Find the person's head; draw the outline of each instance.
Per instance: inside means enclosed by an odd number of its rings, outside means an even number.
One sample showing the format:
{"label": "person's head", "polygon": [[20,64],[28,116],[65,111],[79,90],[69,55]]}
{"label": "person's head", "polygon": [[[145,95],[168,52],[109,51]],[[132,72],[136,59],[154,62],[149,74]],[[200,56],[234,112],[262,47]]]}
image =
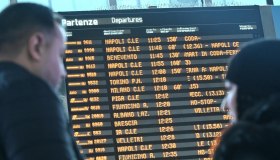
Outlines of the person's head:
{"label": "person's head", "polygon": [[226,106],[230,113],[233,117],[233,121],[236,119],[240,119],[247,110],[255,105],[264,101],[269,97],[280,92],[280,73],[279,75],[280,67],[280,41],[276,40],[256,40],[258,41],[253,41],[244,46],[239,53],[232,58],[230,62],[225,84],[229,94],[225,98]]}
{"label": "person's head", "polygon": [[11,61],[20,65],[27,69],[28,71],[44,80],[53,88],[58,88],[59,84],[66,74],[63,62],[65,47],[66,36],[64,28],[61,25],[61,19],[59,15],[55,14],[48,8],[41,5],[29,3],[18,3],[10,6],[3,10],[0,14],[0,61]]}
{"label": "person's head", "polygon": [[259,126],[254,124],[246,123],[236,123],[226,130],[221,138],[219,143],[216,147],[213,157],[214,160],[271,160],[278,159],[278,155],[280,150],[278,146],[280,139],[280,132],[277,127],[265,126]]}

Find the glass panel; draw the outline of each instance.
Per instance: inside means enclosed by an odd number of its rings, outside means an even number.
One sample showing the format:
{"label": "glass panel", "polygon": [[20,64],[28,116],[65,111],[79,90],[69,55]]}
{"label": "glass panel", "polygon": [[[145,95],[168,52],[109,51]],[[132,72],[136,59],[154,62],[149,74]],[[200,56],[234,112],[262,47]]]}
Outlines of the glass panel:
{"label": "glass panel", "polygon": [[109,5],[107,0],[98,0],[98,3],[97,1],[89,0],[75,0],[75,3],[77,10],[101,10],[108,9],[108,7]]}
{"label": "glass panel", "polygon": [[240,5],[266,5],[266,0],[245,0],[247,1],[241,0],[235,0],[235,4],[236,3]]}
{"label": "glass panel", "polygon": [[9,3],[9,0],[0,0],[0,11],[2,11],[5,7],[9,5],[10,1]]}
{"label": "glass panel", "polygon": [[266,0],[212,0],[212,5],[215,6],[236,6],[251,5],[266,5]]}
{"label": "glass panel", "polygon": [[[18,0],[18,2],[32,2],[42,4],[51,7],[55,11],[75,11],[96,10],[106,10],[110,9],[109,0],[100,0],[96,1],[92,0]],[[166,8],[171,7],[169,8],[186,7],[202,7],[202,0],[117,0],[117,9],[139,9],[143,8],[144,9],[150,6],[156,6],[159,8]],[[253,5],[266,5],[266,0],[204,0],[204,2],[208,1],[213,3],[208,4],[208,6],[230,6]],[[6,7],[10,2],[9,0],[0,0],[0,10]],[[280,5],[280,0],[274,0],[274,5]]]}
{"label": "glass panel", "polygon": [[135,9],[140,8],[141,5],[140,0],[117,0],[117,8],[120,9]]}
{"label": "glass panel", "polygon": [[17,2],[31,2],[41,4],[47,6],[49,6],[49,0],[17,0]]}
{"label": "glass panel", "polygon": [[52,1],[52,7],[54,11],[74,11],[76,10],[74,0],[55,0],[57,1]]}
{"label": "glass panel", "polygon": [[159,8],[164,8],[169,7],[170,3],[170,0],[159,0],[161,1],[155,0],[141,0],[141,7],[144,8],[148,8],[150,6],[157,6]]}
{"label": "glass panel", "polygon": [[109,9],[109,7],[108,0],[100,0],[96,1],[90,0],[52,0],[52,6],[53,10],[58,12],[61,11],[78,11],[95,10],[100,10]]}

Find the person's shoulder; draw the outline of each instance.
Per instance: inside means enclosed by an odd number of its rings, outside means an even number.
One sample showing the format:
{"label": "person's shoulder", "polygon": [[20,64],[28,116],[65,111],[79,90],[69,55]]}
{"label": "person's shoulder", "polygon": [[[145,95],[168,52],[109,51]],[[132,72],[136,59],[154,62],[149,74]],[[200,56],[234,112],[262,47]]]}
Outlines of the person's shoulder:
{"label": "person's shoulder", "polygon": [[[16,70],[10,70],[8,69],[4,71],[0,71],[0,77],[2,81],[0,79],[0,107],[3,112],[1,113],[9,115],[13,114],[18,115],[24,114],[25,118],[32,117],[46,119],[61,119],[61,121],[65,121],[65,117],[63,116],[64,112],[63,108],[59,99],[57,95],[48,84],[41,79],[27,72],[20,70],[22,69]],[[2,115],[1,119],[5,117],[5,115]],[[10,119],[7,116],[6,119]],[[1,70],[1,64],[0,67]],[[44,117],[41,116],[44,115]]]}
{"label": "person's shoulder", "polygon": [[[18,66],[9,64],[7,64],[4,69],[0,72],[0,96],[2,100],[4,97],[9,98],[18,99],[16,98],[31,97],[47,97],[55,99],[57,99],[57,97],[55,93],[48,84],[41,79],[33,75],[22,68]],[[1,64],[0,67],[1,69]]]}

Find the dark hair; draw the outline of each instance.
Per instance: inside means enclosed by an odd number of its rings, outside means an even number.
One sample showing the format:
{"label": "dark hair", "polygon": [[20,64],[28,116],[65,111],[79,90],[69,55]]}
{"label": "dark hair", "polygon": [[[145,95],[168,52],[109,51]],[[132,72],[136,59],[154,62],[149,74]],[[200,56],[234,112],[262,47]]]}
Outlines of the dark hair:
{"label": "dark hair", "polygon": [[240,123],[235,124],[225,131],[221,139],[220,143],[216,147],[215,152],[213,158],[215,160],[273,160],[278,159],[278,155],[280,152],[279,146],[280,138],[280,132],[278,128],[274,128],[266,126],[260,126],[248,123]]}
{"label": "dark hair", "polygon": [[0,14],[0,51],[6,52],[7,51],[17,51],[16,49],[24,46],[24,44],[32,33],[40,31],[48,35],[54,32],[55,28],[55,23],[61,24],[61,18],[59,15],[55,14],[48,8],[44,6],[38,4],[28,3],[18,3],[13,5],[12,5],[3,10]]}
{"label": "dark hair", "polygon": [[279,106],[280,98],[280,94],[275,94],[273,95],[272,95],[267,99],[265,101],[261,101],[254,106],[250,108],[248,108],[240,118],[240,120],[249,122],[261,125],[274,125],[279,127],[280,129],[280,104]]}
{"label": "dark hair", "polygon": [[243,113],[249,108],[257,105],[258,104],[263,103],[272,95],[280,93],[280,74],[278,74],[280,67],[280,40],[257,40],[246,44],[245,46],[241,48],[240,52],[232,58],[229,64],[229,68],[226,79],[238,85],[237,94],[237,109],[238,120],[242,117]]}

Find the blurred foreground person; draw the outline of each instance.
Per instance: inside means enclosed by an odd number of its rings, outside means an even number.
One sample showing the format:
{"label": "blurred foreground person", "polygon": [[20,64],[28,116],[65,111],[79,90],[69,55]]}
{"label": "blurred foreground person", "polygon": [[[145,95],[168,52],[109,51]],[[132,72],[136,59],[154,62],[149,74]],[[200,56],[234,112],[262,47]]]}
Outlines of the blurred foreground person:
{"label": "blurred foreground person", "polygon": [[256,125],[257,124],[245,123],[240,122],[240,123],[235,124],[224,132],[220,142],[215,151],[213,159],[216,160],[274,160],[279,159],[280,147],[279,149],[280,135],[280,130],[278,129]]}
{"label": "blurred foreground person", "polygon": [[78,160],[82,159],[72,136],[72,132],[67,119],[64,109],[57,96],[56,92],[66,73],[64,68],[63,61],[66,37],[65,32],[60,23],[61,20],[58,15],[53,14],[51,10],[43,6],[30,3],[20,3],[9,6],[0,13],[0,111],[0,159],[9,160]]}
{"label": "blurred foreground person", "polygon": [[230,115],[233,117],[232,122],[235,122],[240,120],[253,121],[257,123],[262,123],[261,121],[266,117],[265,123],[269,123],[272,121],[280,121],[280,114],[275,114],[280,112],[280,104],[277,103],[280,99],[280,41],[276,40],[259,40],[257,41],[253,41],[244,46],[239,53],[232,58],[230,62],[225,84],[228,91],[228,93],[223,102],[222,107],[226,110],[228,110]]}
{"label": "blurred foreground person", "polygon": [[280,159],[277,157],[280,152],[278,145],[280,142],[280,106],[279,102],[280,98],[280,45],[280,41],[276,40],[259,40],[248,43],[242,48],[240,52],[231,59],[225,83],[228,93],[221,106],[226,110],[228,110],[233,119],[232,118],[233,125],[224,132],[216,149],[214,156],[214,160],[269,160]]}

